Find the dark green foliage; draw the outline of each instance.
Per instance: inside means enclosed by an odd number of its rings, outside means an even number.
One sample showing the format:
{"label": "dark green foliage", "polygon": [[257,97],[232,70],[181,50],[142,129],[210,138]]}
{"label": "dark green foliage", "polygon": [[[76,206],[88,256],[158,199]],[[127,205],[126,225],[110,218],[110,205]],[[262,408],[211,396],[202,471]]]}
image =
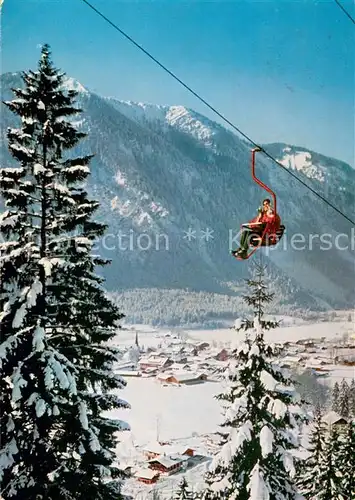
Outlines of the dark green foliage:
{"label": "dark green foliage", "polygon": [[311,432],[309,452],[310,454],[302,464],[298,471],[298,485],[300,493],[308,500],[350,500],[354,498],[354,484],[353,480],[354,474],[354,429],[352,425],[349,425],[347,431],[341,426],[334,425],[331,427],[323,423],[320,411],[316,411]]}
{"label": "dark green foliage", "polygon": [[355,422],[350,421],[345,430],[343,433],[340,444],[339,462],[336,464],[339,468],[341,475],[342,492],[345,499],[355,499]]}
{"label": "dark green foliage", "polygon": [[336,381],[333,387],[332,396],[332,410],[338,413],[339,413],[339,404],[340,390],[338,382]]}
{"label": "dark green foliage", "polygon": [[23,74],[24,89],[14,89],[15,99],[4,104],[21,119],[21,128],[8,130],[9,150],[20,166],[0,170],[0,188],[6,210],[0,217],[3,240],[0,244],[0,293],[1,357],[2,365],[1,388],[2,393],[0,471],[3,475],[2,496],[13,500],[62,499],[119,500],[121,471],[112,465],[115,459],[116,431],[127,428],[126,423],[102,417],[102,411],[129,406],[112,393],[125,386],[125,382],[113,374],[112,364],[116,359],[115,349],[106,344],[116,335],[121,314],[106,296],[95,268],[108,263],[91,253],[95,240],[105,232],[105,226],[92,220],[99,203],[88,198],[83,185],[89,173],[90,156],[70,158],[70,149],[84,137],[71,123],[70,118],[80,112],[73,103],[77,92],[64,89],[65,75],[56,69],[51,62],[49,47],[44,45],[38,69]]}
{"label": "dark green foliage", "polygon": [[353,377],[349,390],[349,406],[351,417],[355,419],[355,380]]}
{"label": "dark green foliage", "polygon": [[314,419],[311,425],[311,432],[309,442],[309,452],[310,454],[307,460],[301,462],[297,470],[298,474],[298,481],[297,481],[299,490],[306,499],[313,499],[318,491],[319,486],[316,478],[320,477],[323,472],[325,465],[326,441],[325,443],[326,436],[325,427],[322,421],[322,414],[320,408],[316,407],[314,415]]}
{"label": "dark green foliage", "polygon": [[340,415],[346,418],[350,416],[350,389],[348,384],[346,380],[344,378],[341,383],[340,389],[339,400],[339,409],[338,411]]}

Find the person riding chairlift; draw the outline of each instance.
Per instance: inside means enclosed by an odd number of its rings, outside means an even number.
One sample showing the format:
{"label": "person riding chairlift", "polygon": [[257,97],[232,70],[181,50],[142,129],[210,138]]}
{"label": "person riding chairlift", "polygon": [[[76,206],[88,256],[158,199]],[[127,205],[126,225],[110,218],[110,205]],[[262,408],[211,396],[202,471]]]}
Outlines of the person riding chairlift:
{"label": "person riding chairlift", "polygon": [[263,200],[263,207],[258,209],[259,215],[248,223],[243,225],[243,230],[240,243],[240,248],[233,252],[234,255],[243,259],[247,257],[250,242],[253,237],[260,239],[264,234],[264,237],[272,239],[275,235],[275,231],[279,218],[277,214],[275,218],[275,213],[271,205],[271,200],[268,198]]}

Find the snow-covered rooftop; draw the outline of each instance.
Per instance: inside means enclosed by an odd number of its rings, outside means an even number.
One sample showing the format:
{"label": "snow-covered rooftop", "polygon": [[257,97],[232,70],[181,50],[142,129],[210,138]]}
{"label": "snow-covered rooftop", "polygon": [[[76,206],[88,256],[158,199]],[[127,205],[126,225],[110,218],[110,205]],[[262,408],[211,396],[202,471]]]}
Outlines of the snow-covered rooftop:
{"label": "snow-covered rooftop", "polygon": [[347,423],[347,419],[343,417],[335,411],[332,410],[330,411],[322,417],[322,420],[323,422],[328,424],[329,425],[333,425],[337,423]]}
{"label": "snow-covered rooftop", "polygon": [[158,474],[156,471],[152,470],[147,468],[148,469],[139,469],[135,474],[136,477],[144,479],[151,480],[155,478]]}
{"label": "snow-covered rooftop", "polygon": [[164,467],[169,469],[170,468],[176,465],[177,462],[181,462],[181,460],[175,460],[170,457],[164,456],[159,456],[161,457],[157,457],[149,461],[149,463],[156,463],[156,462],[160,464]]}

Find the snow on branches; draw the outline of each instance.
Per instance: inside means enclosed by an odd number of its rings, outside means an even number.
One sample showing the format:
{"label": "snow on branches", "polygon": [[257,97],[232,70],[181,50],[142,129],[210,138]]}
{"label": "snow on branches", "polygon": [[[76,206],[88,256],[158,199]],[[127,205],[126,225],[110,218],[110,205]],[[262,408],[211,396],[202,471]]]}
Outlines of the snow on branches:
{"label": "snow on branches", "polygon": [[5,204],[5,210],[0,217],[2,240],[0,244],[0,322],[1,332],[0,357],[2,372],[0,387],[2,395],[0,469],[4,498],[93,498],[109,500],[119,498],[121,471],[114,464],[117,432],[130,428],[125,422],[102,417],[103,411],[130,406],[115,394],[126,383],[112,373],[117,351],[107,343],[116,333],[121,314],[107,298],[101,286],[102,279],[95,274],[95,267],[105,262],[91,255],[93,241],[104,233],[105,226],[92,219],[99,205],[97,201],[89,199],[82,184],[90,173],[89,163],[92,156],[68,158],[69,152],[85,135],[77,130],[69,118],[81,111],[75,105],[76,92],[65,88],[64,75],[52,65],[49,47],[44,45],[38,69],[23,74],[24,88],[13,89],[14,99],[4,104],[21,119],[20,128],[10,128],[7,134],[10,153],[20,165],[16,168],[0,168],[0,194]]}
{"label": "snow on branches", "polygon": [[253,294],[245,299],[254,305],[255,317],[238,324],[246,329],[245,338],[233,351],[230,364],[226,372],[227,390],[218,396],[223,408],[223,421],[220,432],[221,440],[221,448],[215,457],[206,476],[207,487],[204,495],[204,499],[242,500],[246,499],[261,500],[283,500],[296,498],[297,492],[294,483],[295,469],[293,452],[298,446],[298,436],[299,426],[306,418],[300,403],[300,397],[296,392],[292,382],[274,362],[275,349],[265,344],[262,327],[267,323],[263,320],[263,304],[268,301],[267,289],[262,280],[262,272],[258,282],[248,281]]}

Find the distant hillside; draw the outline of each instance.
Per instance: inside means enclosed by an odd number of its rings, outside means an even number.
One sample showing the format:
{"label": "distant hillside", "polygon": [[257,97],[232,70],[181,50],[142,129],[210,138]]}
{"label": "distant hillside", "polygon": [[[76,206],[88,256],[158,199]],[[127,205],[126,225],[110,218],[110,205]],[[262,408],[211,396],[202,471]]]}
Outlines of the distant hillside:
{"label": "distant hillside", "polygon": [[[108,235],[101,244],[103,253],[112,260],[112,265],[104,271],[110,291],[138,288],[176,288],[226,294],[232,291],[225,283],[236,282],[247,275],[250,263],[240,263],[229,255],[230,235],[235,236],[241,223],[253,217],[265,193],[252,182],[249,170],[250,154],[248,144],[220,125],[183,106],[158,106],[123,102],[99,96],[69,77],[65,86],[79,90],[78,103],[85,113],[73,119],[78,128],[89,134],[79,147],[80,153],[95,153],[88,187],[92,195],[101,201],[99,217],[109,224]],[[291,279],[298,287],[298,293],[290,292],[288,300],[306,307],[314,303],[335,306],[348,306],[354,304],[354,251],[332,249],[324,251],[318,237],[327,232],[333,240],[339,232],[350,234],[350,225],[279,167],[259,154],[257,168],[261,178],[272,185],[278,195],[279,209],[287,229],[284,242],[263,259],[275,275]],[[354,216],[355,172],[348,164],[302,148],[283,144],[271,144],[264,147],[281,162],[350,216]],[[16,118],[1,103],[2,128],[0,140],[2,165],[11,165],[5,134],[7,126],[16,126]],[[1,75],[2,100],[12,98],[11,88],[21,86],[20,75],[16,73]],[[291,237],[301,232],[307,240],[313,235],[312,248],[302,251],[291,248]],[[189,241],[186,232],[191,228]]]}

